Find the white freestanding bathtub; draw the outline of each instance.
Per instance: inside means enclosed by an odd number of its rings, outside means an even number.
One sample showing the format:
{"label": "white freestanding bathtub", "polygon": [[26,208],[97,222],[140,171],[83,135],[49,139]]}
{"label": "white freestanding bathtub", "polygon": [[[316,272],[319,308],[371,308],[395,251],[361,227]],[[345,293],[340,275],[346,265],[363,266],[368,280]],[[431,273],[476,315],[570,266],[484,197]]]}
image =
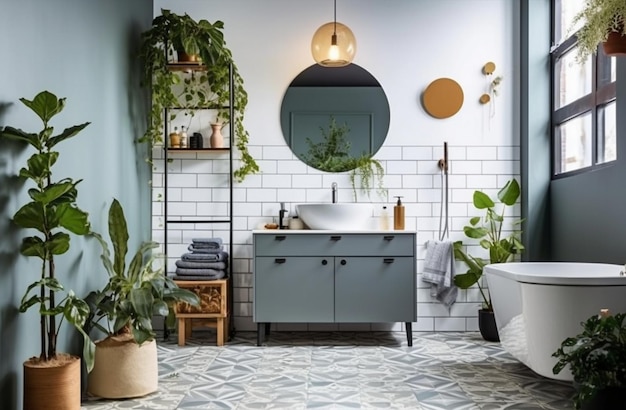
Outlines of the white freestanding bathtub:
{"label": "white freestanding bathtub", "polygon": [[581,323],[605,307],[614,313],[626,312],[626,276],[621,276],[620,272],[625,268],[621,265],[590,263],[548,262],[513,262],[485,266],[484,270],[491,296],[500,340],[504,349],[535,372],[545,377],[561,380],[572,380],[572,376],[567,367],[557,375],[553,374],[552,369],[557,359],[551,356],[560,346],[563,340],[582,332]]}

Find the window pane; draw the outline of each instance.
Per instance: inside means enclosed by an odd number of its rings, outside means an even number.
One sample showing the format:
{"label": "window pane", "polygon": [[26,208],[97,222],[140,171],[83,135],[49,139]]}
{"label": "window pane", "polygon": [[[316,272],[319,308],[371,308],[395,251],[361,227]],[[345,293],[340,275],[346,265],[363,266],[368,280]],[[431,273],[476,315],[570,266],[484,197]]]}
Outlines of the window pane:
{"label": "window pane", "polygon": [[556,32],[555,35],[555,40],[557,44],[561,43],[564,38],[568,37],[580,28],[582,24],[582,22],[577,23],[576,27],[573,27],[572,24],[574,17],[584,6],[585,0],[556,0],[556,9],[555,28]]}
{"label": "window pane", "polygon": [[614,101],[602,107],[599,107],[598,116],[599,121],[598,140],[598,155],[597,162],[602,163],[616,160],[616,105]]}
{"label": "window pane", "polygon": [[574,48],[557,60],[555,67],[555,74],[556,94],[555,99],[556,109],[564,106],[590,93],[591,91],[591,78],[592,68],[591,55],[584,63],[578,63],[576,60],[578,48]]}
{"label": "window pane", "polygon": [[583,115],[576,117],[558,126],[556,131],[559,136],[561,157],[560,172],[567,172],[586,167],[591,165],[592,151],[592,139],[591,114],[588,113]]}

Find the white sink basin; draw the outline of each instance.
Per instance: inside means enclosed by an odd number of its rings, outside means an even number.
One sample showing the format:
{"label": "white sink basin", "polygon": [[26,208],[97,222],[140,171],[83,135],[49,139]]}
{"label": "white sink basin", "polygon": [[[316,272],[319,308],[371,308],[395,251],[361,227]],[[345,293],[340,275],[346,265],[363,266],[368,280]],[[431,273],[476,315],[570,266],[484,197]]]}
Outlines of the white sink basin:
{"label": "white sink basin", "polygon": [[308,204],[297,204],[298,215],[302,220],[310,229],[319,230],[365,230],[372,229],[372,223],[373,209],[372,204],[358,203],[312,203]]}

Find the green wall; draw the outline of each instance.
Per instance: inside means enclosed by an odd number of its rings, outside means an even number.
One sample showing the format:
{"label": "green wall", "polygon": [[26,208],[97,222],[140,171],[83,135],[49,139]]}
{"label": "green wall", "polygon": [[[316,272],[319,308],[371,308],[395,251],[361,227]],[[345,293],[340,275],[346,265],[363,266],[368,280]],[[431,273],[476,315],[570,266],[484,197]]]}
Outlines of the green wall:
{"label": "green wall", "polygon": [[[150,26],[153,13],[152,0],[18,0],[0,0],[0,50],[2,54],[0,68],[0,127],[10,125],[29,131],[40,131],[40,120],[17,100],[21,97],[32,99],[39,91],[47,90],[67,99],[66,109],[52,121],[57,132],[69,126],[89,121],[91,125],[75,138],[59,146],[60,158],[54,172],[55,177],[70,177],[80,179],[78,204],[89,213],[94,230],[105,233],[106,212],[113,197],[118,198],[125,207],[133,246],[150,237],[149,168],[144,160],[146,149],[133,143],[144,128],[144,113],[147,106],[146,91],[139,88],[139,70],[136,54],[140,32]],[[22,361],[39,353],[38,315],[34,312],[18,314],[17,306],[28,284],[38,277],[38,263],[21,256],[18,251],[24,233],[11,225],[10,218],[27,199],[26,190],[29,186],[15,177],[32,151],[24,146],[4,141],[0,144],[0,358],[0,408],[8,410],[21,408],[22,384]],[[85,295],[91,289],[102,286],[106,279],[99,257],[99,246],[93,241],[72,236],[70,252],[56,259],[60,280],[80,295]],[[59,341],[59,351],[78,353],[75,332],[64,324]]]}

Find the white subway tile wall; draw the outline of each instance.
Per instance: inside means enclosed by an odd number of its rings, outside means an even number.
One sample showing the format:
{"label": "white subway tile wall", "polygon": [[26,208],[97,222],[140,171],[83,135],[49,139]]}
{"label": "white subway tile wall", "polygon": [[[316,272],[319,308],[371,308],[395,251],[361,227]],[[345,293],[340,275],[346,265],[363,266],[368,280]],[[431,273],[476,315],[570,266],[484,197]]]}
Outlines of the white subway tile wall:
{"label": "white subway tile wall", "polygon": [[[233,254],[232,278],[233,284],[233,317],[235,329],[244,331],[257,330],[252,318],[253,310],[252,231],[269,222],[277,222],[280,202],[285,202],[289,217],[296,213],[296,204],[310,202],[329,202],[331,198],[331,183],[338,182],[340,202],[354,202],[354,195],[347,173],[333,174],[321,172],[307,166],[296,158],[286,146],[249,146],[261,169],[261,174],[247,177],[244,182],[233,184],[233,243],[229,242],[228,226],[223,224],[168,224],[168,271],[173,273],[175,260],[185,251],[192,238],[199,236],[219,236],[224,239],[227,250]],[[477,315],[482,299],[477,288],[460,291],[456,302],[449,310],[430,296],[430,285],[421,281],[426,241],[439,237],[443,177],[437,163],[443,156],[442,145],[432,146],[384,146],[376,156],[385,168],[384,186],[388,189],[388,197],[380,199],[373,191],[370,196],[358,193],[358,202],[374,202],[374,219],[379,213],[382,205],[393,206],[396,195],[402,195],[406,214],[406,229],[417,230],[417,323],[412,324],[415,331],[474,331],[478,329]],[[472,205],[473,191],[479,189],[492,196],[512,177],[520,178],[519,146],[456,146],[449,146],[449,206],[449,240],[464,240],[473,255],[487,257],[486,251],[463,235],[463,228],[472,216],[483,216]],[[227,182],[228,172],[227,154],[185,153],[171,153],[168,165],[168,213],[170,219],[222,219],[228,216],[230,195]],[[164,240],[163,227],[164,218],[163,149],[155,146],[152,185],[153,239],[162,244]],[[275,330],[382,330],[403,331],[404,323],[340,324],[274,324]],[[507,214],[520,218],[519,205]],[[466,270],[462,263],[456,262],[457,274]]]}

